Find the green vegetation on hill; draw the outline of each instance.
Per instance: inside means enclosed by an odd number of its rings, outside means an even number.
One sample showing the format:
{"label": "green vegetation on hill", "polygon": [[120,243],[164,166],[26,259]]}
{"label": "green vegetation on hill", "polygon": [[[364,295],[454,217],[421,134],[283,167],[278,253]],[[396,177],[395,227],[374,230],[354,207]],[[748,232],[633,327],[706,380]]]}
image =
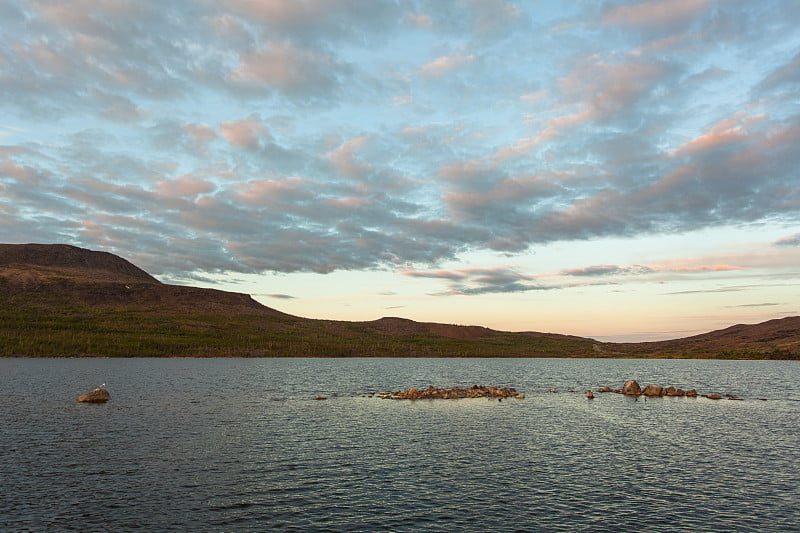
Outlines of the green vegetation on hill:
{"label": "green vegetation on hill", "polygon": [[57,308],[39,303],[27,304],[16,298],[0,302],[0,356],[108,356],[285,357],[396,357],[564,357],[587,356],[592,350],[592,341],[542,337],[520,334],[493,332],[479,338],[458,339],[431,334],[386,334],[372,330],[368,323],[331,322],[285,317],[266,316],[261,313],[224,314],[182,309],[178,312],[169,308],[126,306],[73,305]]}

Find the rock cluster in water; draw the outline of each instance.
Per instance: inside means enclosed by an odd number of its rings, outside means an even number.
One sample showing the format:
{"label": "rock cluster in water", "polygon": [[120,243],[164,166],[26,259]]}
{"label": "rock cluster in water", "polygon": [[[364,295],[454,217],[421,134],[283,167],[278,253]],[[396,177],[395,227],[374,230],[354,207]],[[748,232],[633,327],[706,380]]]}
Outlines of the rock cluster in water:
{"label": "rock cluster in water", "polygon": [[481,386],[475,385],[469,388],[438,388],[431,385],[426,389],[418,389],[412,388],[401,391],[379,393],[379,397],[383,399],[405,400],[430,399],[450,399],[473,398],[485,398],[502,400],[508,398],[524,399],[524,394],[517,392],[514,388],[506,387],[501,388],[490,386]]}
{"label": "rock cluster in water", "polygon": [[[709,399],[716,400],[722,399],[723,396],[719,394],[698,394],[697,390],[693,389],[685,390],[673,386],[663,387],[659,385],[651,384],[642,389],[637,381],[633,380],[628,380],[623,385],[621,389],[615,389],[605,386],[598,389],[598,393],[611,392],[633,396],[660,397],[664,396],[673,397],[697,397],[698,395]],[[742,400],[731,394],[726,394],[725,397],[732,400]]]}
{"label": "rock cluster in water", "polygon": [[89,392],[79,396],[76,401],[84,403],[102,403],[106,402],[110,399],[110,395],[103,385]]}

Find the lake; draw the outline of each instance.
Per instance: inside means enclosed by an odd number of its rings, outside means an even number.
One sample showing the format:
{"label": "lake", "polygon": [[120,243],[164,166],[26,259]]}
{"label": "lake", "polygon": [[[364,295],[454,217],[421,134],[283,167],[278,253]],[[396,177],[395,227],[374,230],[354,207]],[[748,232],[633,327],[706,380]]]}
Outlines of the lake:
{"label": "lake", "polygon": [[[0,359],[0,530],[157,531],[530,531],[799,531],[800,518],[800,365],[794,361],[623,360],[590,359]],[[368,393],[429,386],[470,386],[476,384],[514,387],[527,398],[499,401],[482,399],[400,401],[369,398]],[[743,401],[678,398],[636,399],[608,392],[588,401],[584,391],[606,385],[619,389],[626,379],[741,397]],[[74,398],[105,382],[112,399],[104,405],[78,404]]]}

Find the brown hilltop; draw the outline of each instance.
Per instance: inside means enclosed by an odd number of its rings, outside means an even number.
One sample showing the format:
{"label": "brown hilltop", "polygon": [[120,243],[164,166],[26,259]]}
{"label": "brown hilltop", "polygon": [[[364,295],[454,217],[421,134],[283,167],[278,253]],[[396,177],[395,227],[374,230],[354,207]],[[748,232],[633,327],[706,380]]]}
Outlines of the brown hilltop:
{"label": "brown hilltop", "polygon": [[251,312],[288,316],[258,303],[248,295],[204,288],[164,284],[143,270],[117,255],[61,244],[0,244],[0,295],[24,298],[26,302],[55,304],[64,303],[81,303],[95,306],[122,305],[132,305],[142,307],[168,307],[178,309],[199,309],[215,312]]}
{"label": "brown hilltop", "polygon": [[56,272],[59,268],[65,273],[70,272],[78,277],[102,278],[143,282],[148,283],[161,283],[148,273],[119,256],[107,252],[95,251],[69,245],[57,244],[0,244],[0,264],[6,272],[13,270],[26,270],[30,272],[38,271],[43,274],[47,269],[33,269],[29,267],[51,267],[50,272]]}
{"label": "brown hilltop", "polygon": [[397,317],[385,317],[371,322],[364,323],[368,328],[374,331],[389,335],[415,335],[428,334],[457,339],[471,339],[484,337],[495,332],[491,329],[480,326],[467,326],[448,324],[418,322],[408,319]]}

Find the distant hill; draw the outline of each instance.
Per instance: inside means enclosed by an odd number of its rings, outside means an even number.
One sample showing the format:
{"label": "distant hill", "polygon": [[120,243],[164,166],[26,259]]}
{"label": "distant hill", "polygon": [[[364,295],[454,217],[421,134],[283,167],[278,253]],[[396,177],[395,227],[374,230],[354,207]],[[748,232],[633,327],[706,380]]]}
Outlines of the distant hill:
{"label": "distant hill", "polygon": [[163,284],[143,270],[115,254],[56,244],[1,244],[0,249],[0,356],[266,356],[539,357],[716,357],[739,358],[800,358],[800,316],[748,326],[742,325],[684,339],[649,343],[601,344],[591,339],[554,333],[497,331],[485,327],[423,322],[388,316],[371,322],[316,320],[289,315],[256,302],[249,295],[202,288]]}
{"label": "distant hill", "polygon": [[257,302],[248,295],[211,289],[163,284],[143,270],[117,255],[61,244],[0,244],[0,294],[22,296],[30,303],[68,304],[151,306],[170,307],[176,309],[199,308],[231,312],[259,312],[269,315],[284,315]]}
{"label": "distant hill", "polygon": [[737,354],[751,353],[766,357],[771,355],[800,357],[800,316],[781,318],[755,324],[739,324],[723,329],[684,338],[653,342],[608,344],[608,349],[625,354],[637,355],[658,353],[667,354],[692,354],[696,355],[709,354],[717,355],[726,353]]}

